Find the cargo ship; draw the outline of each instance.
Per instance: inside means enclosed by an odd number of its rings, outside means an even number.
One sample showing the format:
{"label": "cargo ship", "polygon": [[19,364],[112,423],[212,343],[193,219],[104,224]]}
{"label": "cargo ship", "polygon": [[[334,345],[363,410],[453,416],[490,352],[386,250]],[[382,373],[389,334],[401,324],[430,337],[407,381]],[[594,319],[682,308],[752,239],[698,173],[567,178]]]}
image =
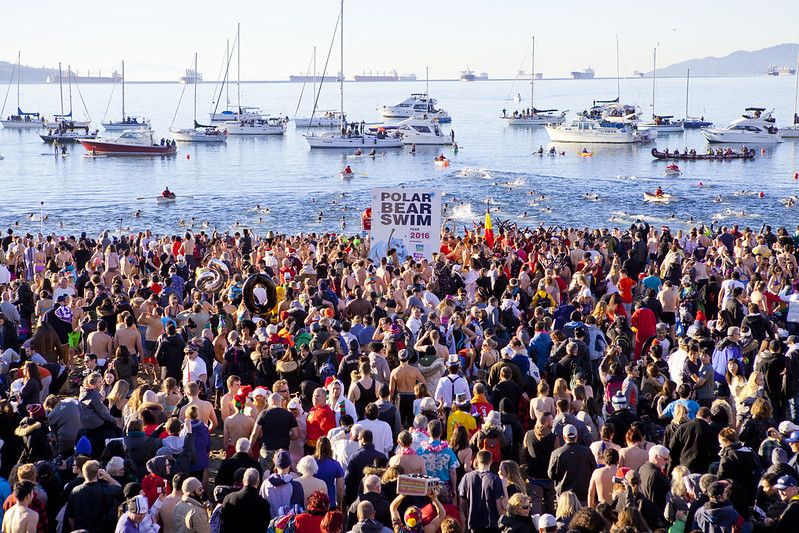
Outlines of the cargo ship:
{"label": "cargo ship", "polygon": [[572,71],[569,76],[573,79],[594,79],[595,71],[590,67],[580,71]]}
{"label": "cargo ship", "polygon": [[766,76],[782,76],[795,75],[797,70],[787,66],[781,66],[771,65],[766,70]]}
{"label": "cargo ship", "polygon": [[411,81],[416,80],[415,74],[403,74],[401,77],[394,68],[386,72],[382,72],[378,71],[374,73],[370,71],[362,74],[353,76],[353,80],[357,82],[372,82],[395,81]]}
{"label": "cargo ship", "polygon": [[[62,74],[64,81],[71,77],[71,81],[79,83],[113,83],[121,79],[121,76],[115,69],[111,76],[102,76],[99,70],[96,75],[92,75],[91,72],[87,72],[87,75],[82,76],[75,72],[63,72]],[[59,75],[58,71],[53,71],[53,73],[47,77],[46,82],[49,83],[58,83],[59,79]]]}
{"label": "cargo ship", "polygon": [[332,82],[336,82],[340,81],[340,76],[312,76],[304,74],[297,75],[289,75],[289,82],[306,82],[311,83]]}
{"label": "cargo ship", "polygon": [[468,66],[467,65],[467,69],[465,71],[461,71],[460,80],[460,81],[464,82],[468,82],[475,81],[476,77],[474,73],[470,70]]}
{"label": "cargo ship", "polygon": [[[515,79],[520,80],[529,80],[531,79],[531,75],[525,71],[523,70],[519,70],[517,75]],[[539,80],[543,79],[543,73],[539,72],[537,72],[533,75],[535,80]]]}
{"label": "cargo ship", "polygon": [[186,69],[185,74],[179,77],[179,82],[184,84],[199,83],[203,83],[203,78],[202,73],[197,72],[193,69]]}

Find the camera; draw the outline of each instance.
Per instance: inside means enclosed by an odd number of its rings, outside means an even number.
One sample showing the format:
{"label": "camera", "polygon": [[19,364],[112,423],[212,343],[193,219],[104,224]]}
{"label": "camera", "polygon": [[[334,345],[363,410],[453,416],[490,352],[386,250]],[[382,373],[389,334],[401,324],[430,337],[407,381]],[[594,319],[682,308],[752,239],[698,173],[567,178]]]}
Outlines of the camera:
{"label": "camera", "polygon": [[624,484],[626,480],[622,477],[614,476],[612,479],[613,483],[618,484]]}
{"label": "camera", "polygon": [[397,481],[397,493],[402,495],[411,496],[426,496],[430,488],[437,489],[440,487],[442,481],[435,477],[425,476],[419,474],[412,474],[408,475],[399,475]]}

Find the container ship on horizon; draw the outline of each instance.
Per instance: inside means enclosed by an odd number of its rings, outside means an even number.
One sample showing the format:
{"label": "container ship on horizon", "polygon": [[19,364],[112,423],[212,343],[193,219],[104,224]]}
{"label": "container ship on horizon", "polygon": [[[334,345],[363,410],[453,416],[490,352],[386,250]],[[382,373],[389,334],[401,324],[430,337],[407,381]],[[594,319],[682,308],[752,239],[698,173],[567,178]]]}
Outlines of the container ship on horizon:
{"label": "container ship on horizon", "polygon": [[386,72],[377,72],[373,74],[372,71],[353,76],[353,81],[359,82],[392,81],[415,81],[417,78],[414,73],[399,75],[396,70],[392,69]]}
{"label": "container ship on horizon", "polygon": [[580,71],[572,71],[569,76],[573,79],[594,79],[595,71],[590,67]]}
{"label": "container ship on horizon", "polygon": [[[71,81],[79,83],[113,83],[121,79],[121,76],[115,69],[111,76],[102,76],[99,70],[96,76],[91,74],[91,72],[87,72],[87,75],[83,76],[71,71],[62,71],[61,75],[63,80],[66,81],[71,77]],[[59,83],[59,73],[57,70],[47,77],[46,82],[49,83]]]}
{"label": "container ship on horizon", "polygon": [[202,73],[197,72],[193,69],[186,69],[185,74],[179,77],[179,82],[184,84],[199,83],[203,83],[203,78]]}
{"label": "container ship on horizon", "polygon": [[782,76],[795,75],[797,70],[787,66],[779,66],[773,65],[768,67],[766,71],[766,76]]}

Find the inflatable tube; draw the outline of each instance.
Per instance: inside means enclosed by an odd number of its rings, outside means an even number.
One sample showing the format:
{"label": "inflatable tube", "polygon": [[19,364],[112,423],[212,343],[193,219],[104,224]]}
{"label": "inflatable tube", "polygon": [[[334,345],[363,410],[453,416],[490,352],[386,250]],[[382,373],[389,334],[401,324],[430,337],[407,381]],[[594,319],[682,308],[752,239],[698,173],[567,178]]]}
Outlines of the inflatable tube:
{"label": "inflatable tube", "polygon": [[[244,283],[242,291],[242,298],[246,308],[252,313],[265,316],[278,304],[276,287],[272,279],[265,275],[260,273],[249,276]],[[256,303],[255,290],[258,286],[262,288],[266,291],[266,300],[261,304]]]}
{"label": "inflatable tube", "polygon": [[197,277],[195,284],[198,290],[206,294],[214,294],[218,292],[226,286],[229,280],[230,272],[226,264],[218,259],[211,259],[208,263],[208,271],[201,274]]}

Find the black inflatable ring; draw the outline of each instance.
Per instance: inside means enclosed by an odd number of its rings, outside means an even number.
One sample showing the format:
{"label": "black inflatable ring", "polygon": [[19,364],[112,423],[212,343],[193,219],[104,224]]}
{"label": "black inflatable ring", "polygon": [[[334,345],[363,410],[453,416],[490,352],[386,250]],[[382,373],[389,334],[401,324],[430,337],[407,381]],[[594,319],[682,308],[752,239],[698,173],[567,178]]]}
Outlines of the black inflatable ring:
{"label": "black inflatable ring", "polygon": [[[242,291],[242,299],[247,309],[252,313],[260,315],[267,315],[277,304],[277,292],[275,284],[271,278],[264,274],[252,274],[244,283]],[[256,303],[254,289],[259,286],[265,288],[267,295],[266,301],[262,304]]]}

